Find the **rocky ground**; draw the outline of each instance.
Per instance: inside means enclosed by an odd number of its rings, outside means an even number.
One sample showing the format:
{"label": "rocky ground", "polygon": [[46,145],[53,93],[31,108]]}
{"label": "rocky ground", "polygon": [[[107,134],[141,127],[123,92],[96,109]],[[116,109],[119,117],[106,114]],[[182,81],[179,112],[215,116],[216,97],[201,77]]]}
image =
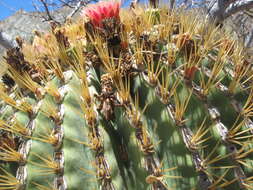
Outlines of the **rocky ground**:
{"label": "rocky ground", "polygon": [[[20,10],[11,16],[10,16],[4,20],[0,21],[0,31],[4,37],[11,41],[14,41],[15,37],[18,36],[27,41],[32,41],[33,35],[33,31],[35,30],[44,31],[48,29],[49,27],[49,23],[43,19],[41,13],[37,12],[25,12],[24,10]],[[58,21],[63,22],[64,18],[69,14],[71,10],[68,8],[63,8],[61,9],[53,12],[52,15],[54,19]],[[6,49],[2,47],[0,44],[0,55],[2,55],[5,50]]]}

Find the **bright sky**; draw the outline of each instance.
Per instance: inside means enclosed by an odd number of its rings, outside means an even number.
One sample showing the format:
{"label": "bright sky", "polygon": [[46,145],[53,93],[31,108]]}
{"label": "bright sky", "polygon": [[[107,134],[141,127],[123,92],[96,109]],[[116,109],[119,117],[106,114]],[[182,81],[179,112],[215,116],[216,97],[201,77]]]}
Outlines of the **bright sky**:
{"label": "bright sky", "polygon": [[[16,11],[20,9],[24,9],[26,11],[33,11],[34,9],[32,2],[37,2],[37,0],[0,0],[0,20],[1,20],[11,15],[16,12]],[[122,3],[123,8],[124,7],[128,7],[131,1],[132,0],[121,0],[125,3]],[[140,0],[140,2],[147,2],[147,0]],[[159,0],[162,1],[169,1],[167,0]],[[197,0],[200,1],[202,0]]]}
{"label": "bright sky", "polygon": [[[20,9],[24,9],[26,11],[33,11],[34,9],[32,2],[39,2],[36,0],[0,0],[0,20],[1,20],[13,14],[18,10]],[[122,3],[123,8],[124,7],[128,7],[129,6],[131,1],[129,0],[121,0],[125,3]],[[146,0],[140,0],[140,2],[144,2]]]}
{"label": "bright sky", "polygon": [[29,11],[34,10],[32,3],[32,0],[0,0],[0,20],[1,20],[11,15],[16,12],[16,11],[20,9],[25,9],[23,10]]}

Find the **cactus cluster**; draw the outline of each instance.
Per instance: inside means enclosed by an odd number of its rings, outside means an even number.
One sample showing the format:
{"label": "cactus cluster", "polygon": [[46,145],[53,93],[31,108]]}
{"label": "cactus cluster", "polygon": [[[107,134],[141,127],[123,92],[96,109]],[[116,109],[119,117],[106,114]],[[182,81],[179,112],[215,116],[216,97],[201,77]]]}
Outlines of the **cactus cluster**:
{"label": "cactus cluster", "polygon": [[253,142],[253,108],[252,67],[239,42],[229,33],[206,20],[194,10],[182,11],[163,8],[155,9],[144,9],[137,7],[127,10],[119,10],[120,2],[104,2],[86,7],[79,20],[73,21],[69,20],[62,27],[52,22],[51,29],[48,33],[35,32],[34,42],[30,44],[17,37],[18,46],[7,51],[3,63],[7,69],[0,82],[0,190],[92,190],[96,189],[109,190],[165,190],[169,189],[180,190],[253,189]]}

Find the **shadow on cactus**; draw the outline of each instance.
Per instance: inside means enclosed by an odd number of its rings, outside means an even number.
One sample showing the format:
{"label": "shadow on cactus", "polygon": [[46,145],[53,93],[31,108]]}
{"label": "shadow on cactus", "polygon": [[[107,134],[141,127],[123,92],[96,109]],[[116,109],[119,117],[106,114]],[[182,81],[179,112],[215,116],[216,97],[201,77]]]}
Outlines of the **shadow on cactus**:
{"label": "shadow on cactus", "polygon": [[111,190],[134,190],[145,189],[162,190],[173,189],[178,190],[253,189],[252,140],[253,133],[252,110],[253,106],[252,71],[250,61],[245,58],[244,51],[239,42],[235,41],[230,33],[216,27],[204,20],[193,10],[184,12],[161,9],[143,9],[138,7],[128,10],[119,10],[120,2],[103,2],[86,7],[79,20],[69,22],[62,26],[58,26],[52,23],[52,29],[47,33],[36,32],[32,45],[17,38],[18,47],[8,50],[3,59],[7,69],[0,83],[0,189],[34,190],[92,190],[96,189]]}

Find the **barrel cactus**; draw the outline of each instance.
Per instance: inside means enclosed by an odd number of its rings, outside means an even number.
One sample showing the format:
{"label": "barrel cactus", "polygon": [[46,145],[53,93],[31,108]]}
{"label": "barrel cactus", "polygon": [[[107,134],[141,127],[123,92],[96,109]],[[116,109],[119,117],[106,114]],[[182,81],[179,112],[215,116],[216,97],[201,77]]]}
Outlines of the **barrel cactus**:
{"label": "barrel cactus", "polygon": [[130,10],[120,10],[119,2],[103,2],[86,7],[78,21],[69,20],[62,26],[52,23],[51,31],[47,33],[35,32],[34,42],[30,44],[17,37],[17,47],[8,50],[2,62],[8,68],[0,81],[0,189],[32,190],[36,189],[43,190],[134,190],[145,189],[162,190],[173,189],[178,190],[253,189],[252,141],[253,131],[252,113],[253,107],[252,70],[250,62],[239,42],[234,39],[231,33],[213,25],[194,10],[185,11],[162,9],[144,9],[136,7]]}

